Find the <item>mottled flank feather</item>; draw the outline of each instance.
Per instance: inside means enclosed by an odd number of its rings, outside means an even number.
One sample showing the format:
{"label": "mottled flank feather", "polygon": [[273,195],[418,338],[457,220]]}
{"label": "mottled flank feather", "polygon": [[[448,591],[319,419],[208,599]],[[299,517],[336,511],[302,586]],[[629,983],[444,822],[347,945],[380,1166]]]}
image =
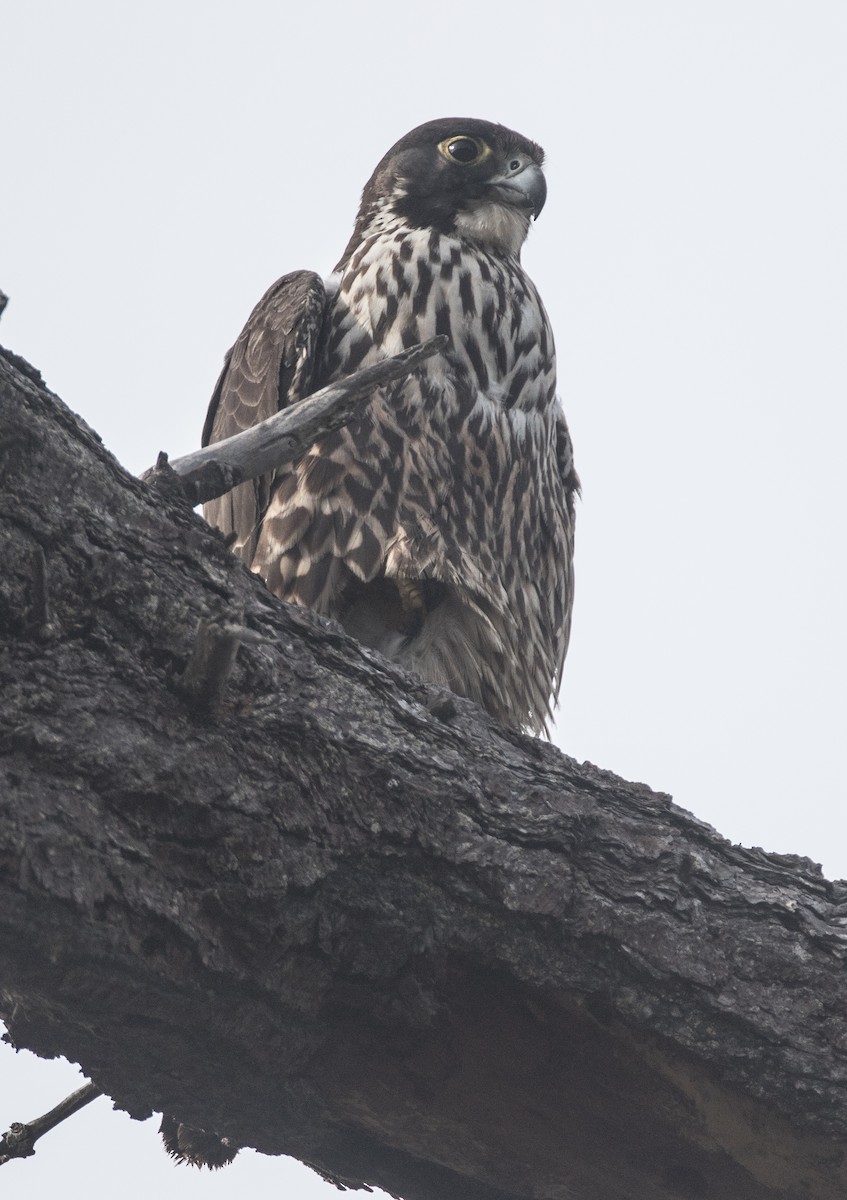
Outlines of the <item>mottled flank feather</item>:
{"label": "mottled flank feather", "polygon": [[[503,127],[471,119],[432,122],[405,136],[382,160],[365,189],[353,237],[327,286],[308,271],[285,276],[262,298],[227,360],[210,407],[204,440],[227,437],[315,389],[436,334],[447,334],[450,348],[441,358],[431,359],[411,378],[377,392],[362,416],[319,440],[296,465],[240,489],[206,507],[208,519],[236,537],[235,549],[278,596],[339,619],[355,637],[430,679],[475,700],[506,725],[544,731],[567,649],[573,592],[573,497],[578,486],[567,427],[556,393],[554,339],[541,300],[519,261],[520,246],[544,199],[541,148]],[[468,143],[481,148],[479,162],[453,161],[452,148],[469,156]]]}

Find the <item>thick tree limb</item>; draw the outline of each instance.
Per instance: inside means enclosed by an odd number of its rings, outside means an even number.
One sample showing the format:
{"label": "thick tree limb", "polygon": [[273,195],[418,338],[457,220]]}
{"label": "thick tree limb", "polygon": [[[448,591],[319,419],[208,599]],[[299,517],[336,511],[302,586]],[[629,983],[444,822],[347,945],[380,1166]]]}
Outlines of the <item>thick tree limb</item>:
{"label": "thick tree limb", "polygon": [[[137,1117],[156,1109],[268,1152],[294,1154],[339,1180],[374,1182],[411,1200],[667,1200],[688,1196],[738,1200],[834,1200],[847,1194],[846,885],[826,882],[810,861],[734,847],[667,799],[497,727],[472,705],[411,679],[312,614],[277,603],[196,515],[123,472],[91,433],[37,382],[0,358],[0,524],[4,570],[0,576],[0,1006],[16,1044],[77,1060],[95,1084]],[[256,640],[243,641],[216,718],[200,711],[179,686],[202,618],[238,611]]]}
{"label": "thick tree limb", "polygon": [[[368,399],[377,388],[408,376],[427,359],[444,350],[449,342],[445,335],[440,335],[422,344],[410,348],[393,357],[383,360],[323,389],[243,432],[182,457],[167,464],[177,476],[186,498],[193,506],[220,497],[237,485],[296,459],[320,436],[346,424],[354,411]],[[161,470],[166,464],[160,461],[157,469]]]}

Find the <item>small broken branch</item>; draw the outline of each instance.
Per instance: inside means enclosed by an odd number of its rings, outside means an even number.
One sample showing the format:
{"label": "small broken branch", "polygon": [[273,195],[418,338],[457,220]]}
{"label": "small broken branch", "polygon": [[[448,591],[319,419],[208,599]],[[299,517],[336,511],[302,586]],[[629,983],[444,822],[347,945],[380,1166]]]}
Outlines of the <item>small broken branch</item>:
{"label": "small broken branch", "polygon": [[[177,477],[191,506],[215,499],[240,484],[296,459],[320,436],[345,425],[365,399],[377,389],[409,375],[429,358],[443,351],[449,342],[446,336],[440,335],[334,383],[241,433],[170,462],[169,468]],[[161,461],[142,477],[148,479],[163,465]]]}
{"label": "small broken branch", "polygon": [[192,655],[185,670],[178,680],[180,688],[200,709],[213,716],[219,711],[227,683],[231,675],[244,631],[240,623],[243,618],[243,612],[235,616],[204,619],[200,621]]}
{"label": "small broken branch", "polygon": [[35,1154],[34,1144],[42,1136],[95,1099],[103,1094],[95,1084],[89,1082],[68,1096],[59,1104],[46,1114],[27,1123],[13,1122],[8,1131],[0,1137],[0,1166],[14,1159],[29,1157]]}

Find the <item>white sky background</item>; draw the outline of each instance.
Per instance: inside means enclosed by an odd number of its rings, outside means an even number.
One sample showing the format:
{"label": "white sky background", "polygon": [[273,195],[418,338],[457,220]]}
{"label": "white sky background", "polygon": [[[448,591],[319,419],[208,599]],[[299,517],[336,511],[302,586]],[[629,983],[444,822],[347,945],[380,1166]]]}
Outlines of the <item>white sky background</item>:
{"label": "white sky background", "polygon": [[[410,4],[162,3],[20,2],[0,15],[2,179],[0,186],[0,287],[10,295],[0,341],[32,361],[132,472],[195,447],[221,360],[259,296],[277,276],[297,267],[329,272],[349,237],[361,186],[392,141],[423,120],[457,113],[502,121],[541,142],[548,151],[549,200],[523,257],[549,308],[557,337],[561,387],[585,489],[578,520],[576,618],[555,740],[567,752],[667,792],[734,841],[810,855],[832,876],[847,875],[844,802],[847,368],[847,9],[843,0],[582,0],[578,3]],[[175,1168],[160,1151],[154,1123],[135,1124],[100,1100],[42,1142],[36,1158],[3,1168],[3,1197],[144,1198],[338,1195],[303,1167],[246,1153],[216,1176]],[[80,1081],[73,1068],[0,1051],[0,1130],[48,1109]]]}

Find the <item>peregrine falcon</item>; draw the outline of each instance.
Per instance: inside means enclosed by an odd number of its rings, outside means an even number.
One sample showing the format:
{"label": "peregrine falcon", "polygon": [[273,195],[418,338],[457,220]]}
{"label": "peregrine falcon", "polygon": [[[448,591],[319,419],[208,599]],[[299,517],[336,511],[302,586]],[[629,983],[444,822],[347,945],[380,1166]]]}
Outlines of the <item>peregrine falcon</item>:
{"label": "peregrine falcon", "polygon": [[226,360],[211,401],[203,435],[205,445],[233,435],[325,385],[437,334],[447,334],[450,346],[407,379],[381,389],[346,427],[320,438],[300,460],[206,505],[206,518],[233,539],[234,550],[277,596],[335,618],[357,639],[419,674],[477,702],[505,725],[543,732],[558,688],[568,642],[573,592],[574,497],[579,487],[566,420],[557,397],[554,341],[546,311],[520,260],[521,247],[547,196],[541,146],[502,126],[477,119],[451,118],[427,122],[404,136],[383,157],[365,186],[352,237],[329,279],[301,270],[279,279],[258,302]]}

